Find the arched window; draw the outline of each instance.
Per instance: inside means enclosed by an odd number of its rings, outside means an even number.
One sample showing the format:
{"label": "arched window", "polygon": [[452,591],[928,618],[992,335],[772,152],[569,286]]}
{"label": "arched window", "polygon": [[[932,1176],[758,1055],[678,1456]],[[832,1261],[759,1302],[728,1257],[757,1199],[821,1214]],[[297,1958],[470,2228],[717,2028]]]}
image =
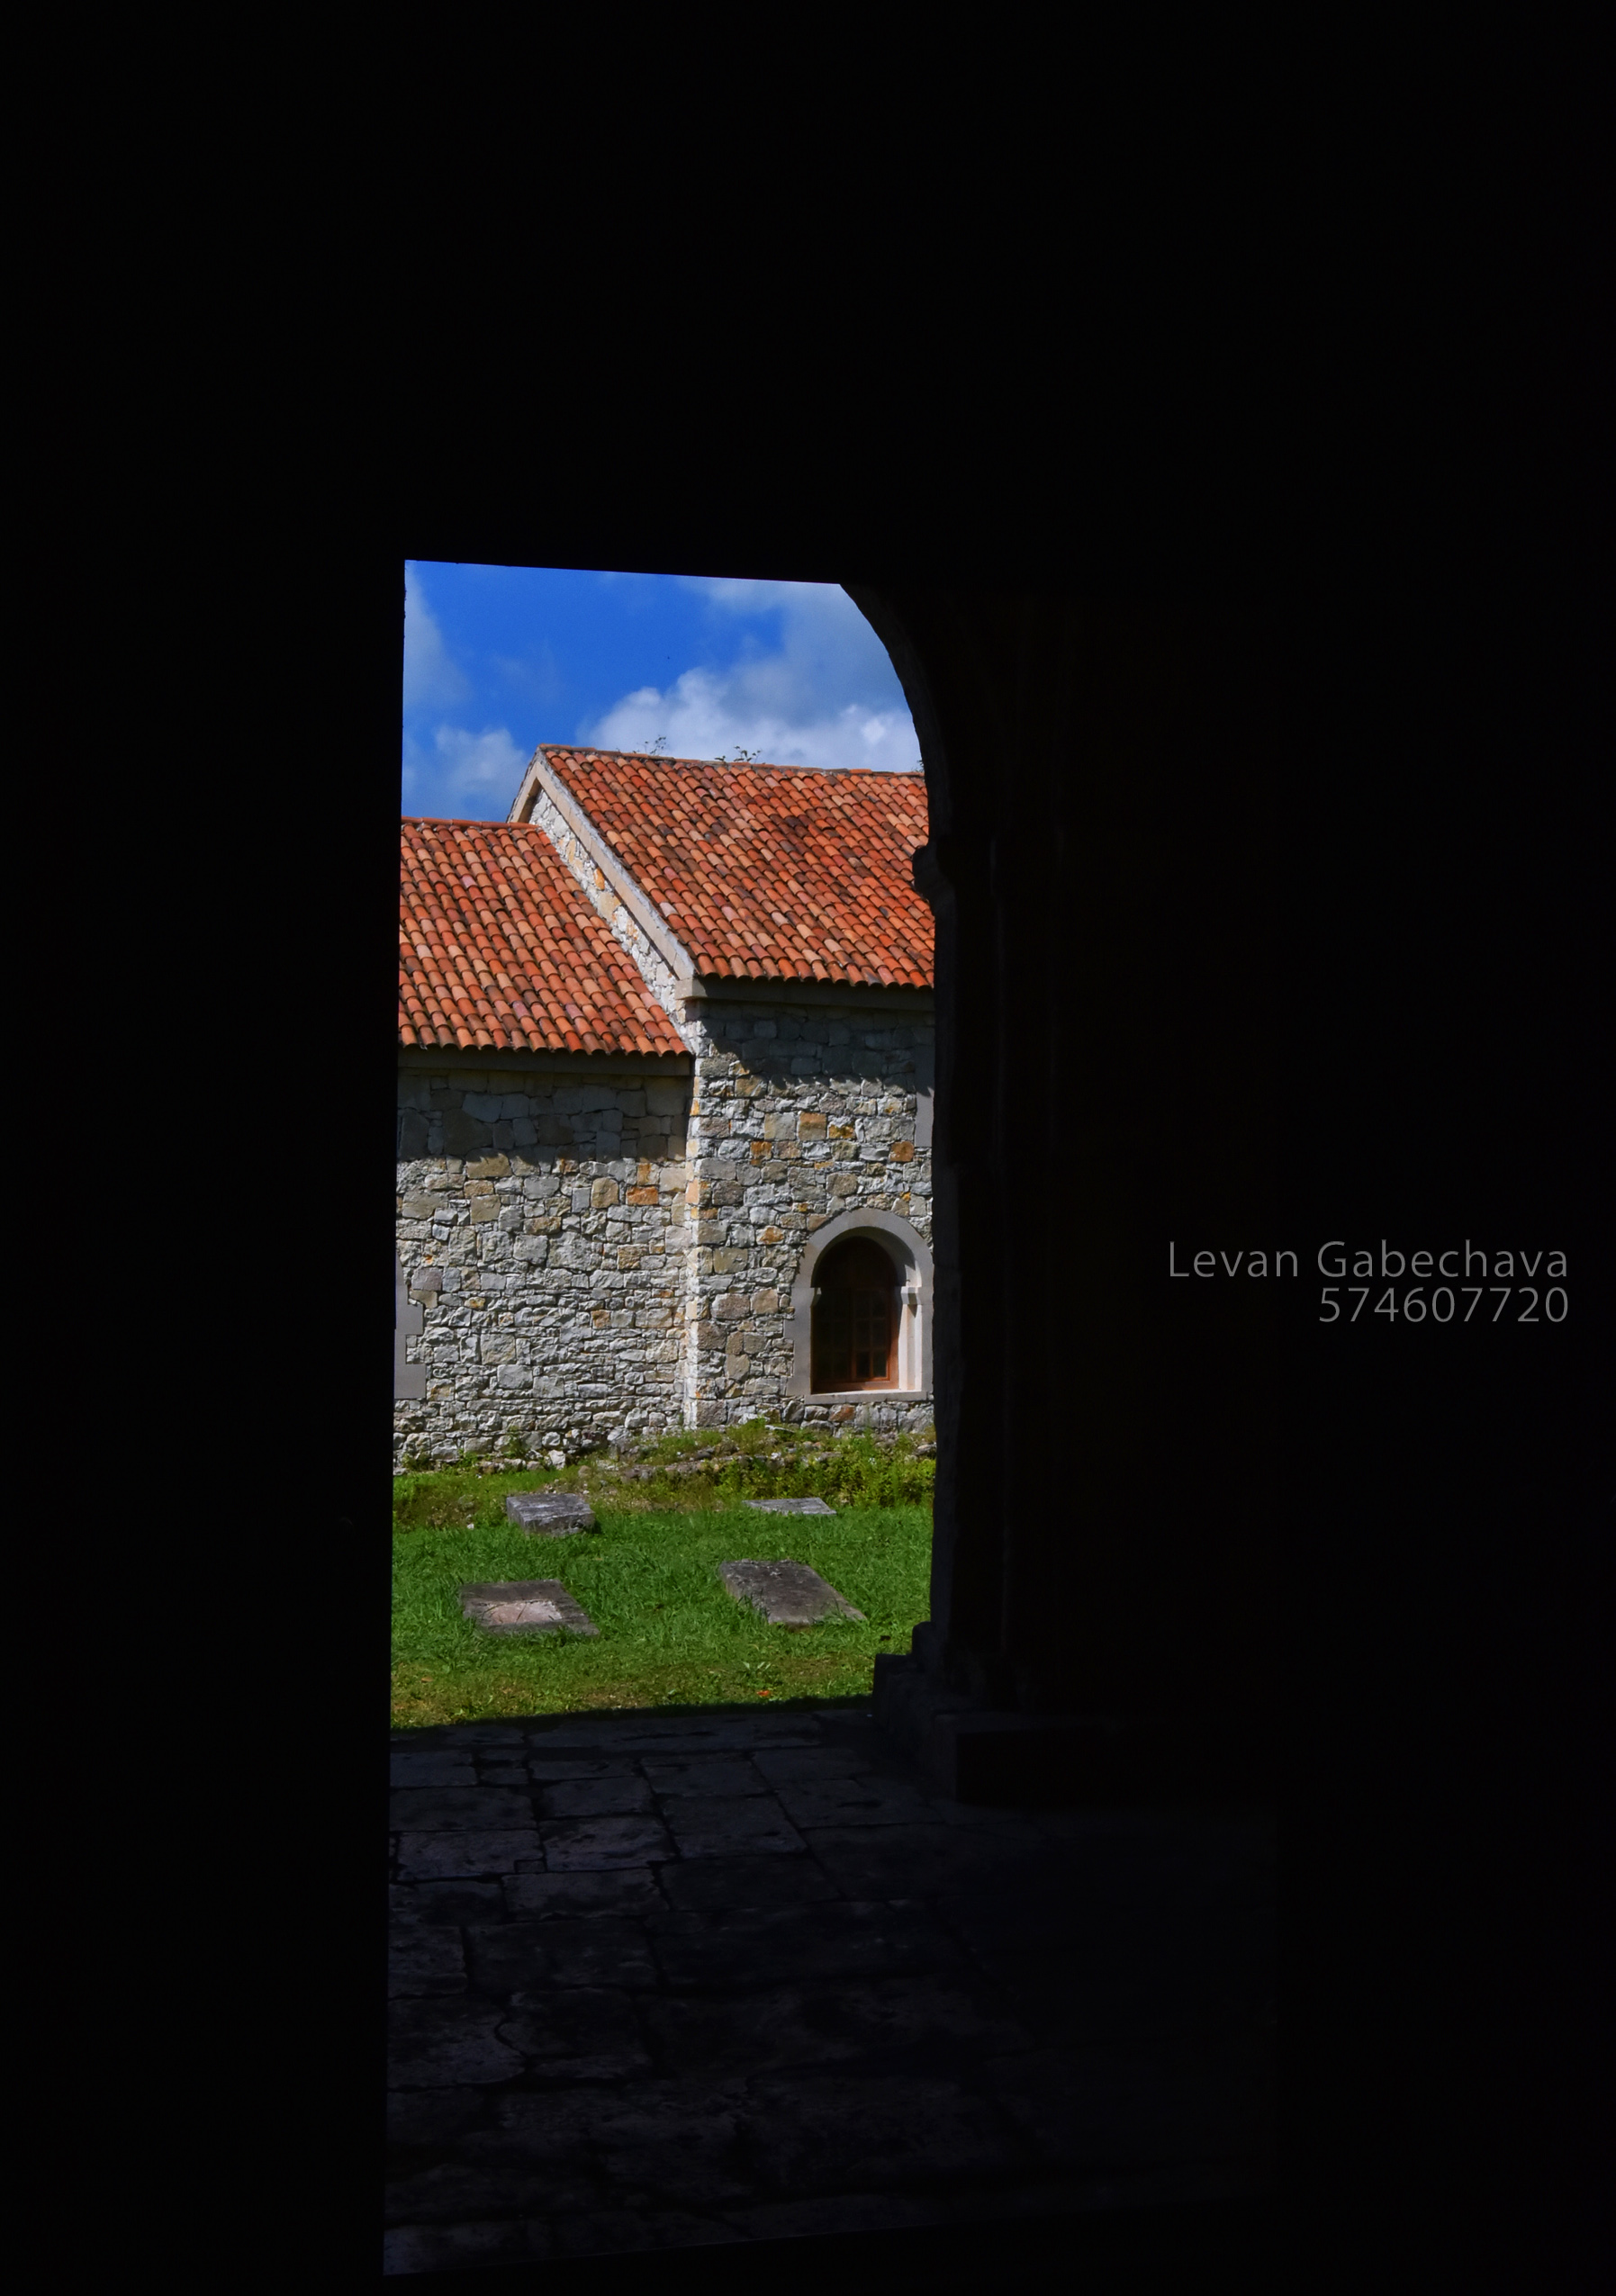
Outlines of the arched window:
{"label": "arched window", "polygon": [[853,1237],[826,1251],[815,1270],[812,1327],[813,1391],[841,1392],[860,1389],[894,1388],[898,1383],[898,1353],[900,1313],[898,1274],[892,1260],[880,1244],[867,1237]]}

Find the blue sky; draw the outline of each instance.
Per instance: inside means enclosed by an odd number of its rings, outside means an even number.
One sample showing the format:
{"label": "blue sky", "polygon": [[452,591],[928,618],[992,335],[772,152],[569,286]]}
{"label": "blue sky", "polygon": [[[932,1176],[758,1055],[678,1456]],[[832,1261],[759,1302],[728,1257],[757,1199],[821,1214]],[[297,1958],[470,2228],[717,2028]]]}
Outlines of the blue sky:
{"label": "blue sky", "polygon": [[402,725],[402,808],[417,815],[504,819],[532,752],[542,742],[629,750],[662,743],[666,754],[709,758],[755,752],[768,763],[913,770],[920,753],[904,697],[883,646],[838,586],[411,562],[408,564]]}

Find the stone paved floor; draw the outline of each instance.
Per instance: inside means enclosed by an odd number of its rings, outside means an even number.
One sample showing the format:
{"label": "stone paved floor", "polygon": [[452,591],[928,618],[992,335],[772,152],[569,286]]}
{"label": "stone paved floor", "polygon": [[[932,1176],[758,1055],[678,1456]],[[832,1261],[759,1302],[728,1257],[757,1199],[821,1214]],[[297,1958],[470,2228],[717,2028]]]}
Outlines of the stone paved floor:
{"label": "stone paved floor", "polygon": [[608,1715],[398,1733],[394,1745],[388,2273],[464,2266],[1261,2193],[1271,2186],[1274,1823],[1265,1809],[1020,1813],[973,1810],[936,1797],[860,1709]]}

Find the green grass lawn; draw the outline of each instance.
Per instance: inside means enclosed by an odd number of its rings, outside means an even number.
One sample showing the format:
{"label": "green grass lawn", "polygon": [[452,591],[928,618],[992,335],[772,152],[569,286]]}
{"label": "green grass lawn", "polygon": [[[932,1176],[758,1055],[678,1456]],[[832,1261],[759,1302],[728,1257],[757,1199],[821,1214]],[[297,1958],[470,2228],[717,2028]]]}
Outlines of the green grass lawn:
{"label": "green grass lawn", "polygon": [[[853,1507],[830,1517],[773,1517],[752,1512],[718,1492],[675,1508],[613,1506],[598,1487],[590,1493],[601,1530],[559,1539],[528,1536],[501,1519],[505,1491],[574,1482],[530,1472],[480,1477],[453,1472],[402,1478],[395,1506],[393,1708],[394,1727],[602,1707],[626,1708],[868,1696],[876,1653],[907,1652],[912,1627],[927,1615],[932,1513],[926,1505]],[[725,1589],[717,1565],[731,1559],[790,1559],[812,1566],[867,1617],[862,1625],[845,1620],[796,1631],[770,1626]],[[459,1611],[458,1589],[465,1582],[557,1578],[600,1627],[599,1638],[493,1636],[473,1626]]]}

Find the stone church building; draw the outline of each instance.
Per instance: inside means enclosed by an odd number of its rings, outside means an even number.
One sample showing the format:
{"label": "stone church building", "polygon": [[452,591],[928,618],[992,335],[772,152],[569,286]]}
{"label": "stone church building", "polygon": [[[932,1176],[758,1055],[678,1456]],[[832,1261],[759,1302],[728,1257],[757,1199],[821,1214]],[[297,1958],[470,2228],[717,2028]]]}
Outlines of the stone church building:
{"label": "stone church building", "polygon": [[911,880],[911,855],[928,837],[925,779],[541,746],[505,823],[404,819],[401,869],[395,1464],[524,1446],[572,1456],[604,1440],[767,1417],[917,1429],[932,1419],[931,1119],[933,1066],[933,919]]}

